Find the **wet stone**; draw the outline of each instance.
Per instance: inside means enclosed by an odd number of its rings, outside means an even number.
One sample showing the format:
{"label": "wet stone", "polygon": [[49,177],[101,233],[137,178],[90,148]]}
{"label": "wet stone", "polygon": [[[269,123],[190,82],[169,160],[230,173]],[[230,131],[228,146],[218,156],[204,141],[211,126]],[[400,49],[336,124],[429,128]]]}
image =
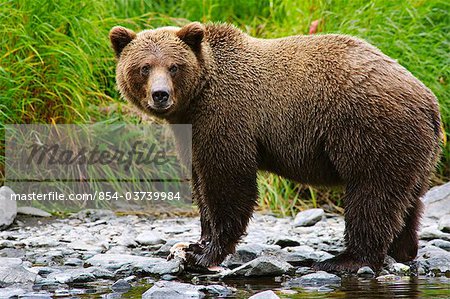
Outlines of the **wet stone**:
{"label": "wet stone", "polygon": [[287,281],[284,285],[288,287],[318,287],[326,285],[330,285],[339,286],[341,283],[341,279],[339,276],[322,271],[319,271],[314,273],[309,274]]}
{"label": "wet stone", "polygon": [[200,290],[205,286],[200,286],[183,283],[168,281],[158,281],[148,290],[142,295],[142,299],[156,299],[179,298],[204,298],[206,294]]}
{"label": "wet stone", "polygon": [[371,278],[375,276],[375,272],[369,267],[367,266],[365,266],[358,269],[357,274],[359,277],[366,278]]}
{"label": "wet stone", "polygon": [[277,299],[281,298],[277,295],[271,290],[267,290],[267,291],[260,292],[253,295],[254,296],[249,297],[249,299]]}
{"label": "wet stone", "polygon": [[111,287],[111,289],[116,292],[124,292],[128,291],[131,287],[131,284],[127,281],[124,279],[118,279]]}
{"label": "wet stone", "polygon": [[37,274],[32,272],[25,268],[21,265],[17,266],[4,267],[0,266],[0,287],[5,287],[14,284],[23,284],[34,283],[34,282],[38,276]]}

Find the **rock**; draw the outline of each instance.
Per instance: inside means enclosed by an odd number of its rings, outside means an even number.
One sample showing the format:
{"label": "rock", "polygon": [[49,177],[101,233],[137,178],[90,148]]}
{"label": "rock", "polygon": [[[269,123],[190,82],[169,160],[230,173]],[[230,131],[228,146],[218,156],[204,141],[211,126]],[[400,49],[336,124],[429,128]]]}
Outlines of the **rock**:
{"label": "rock", "polygon": [[385,275],[379,276],[375,279],[377,279],[377,281],[383,282],[396,281],[401,279],[400,277],[393,274],[389,274]]}
{"label": "rock", "polygon": [[150,232],[145,232],[138,235],[135,240],[138,243],[142,245],[152,245],[163,244],[166,242],[159,233],[157,233],[153,231],[148,231]]}
{"label": "rock", "polygon": [[295,274],[299,276],[304,276],[302,275],[310,274],[316,272],[310,267],[298,267],[296,270]]}
{"label": "rock", "polygon": [[296,226],[311,226],[315,224],[322,219],[322,218],[325,214],[323,209],[315,208],[317,209],[311,209],[304,211],[298,213],[295,218],[294,221],[293,225]]}
{"label": "rock", "polygon": [[[439,221],[439,227],[438,225],[439,230],[445,233],[450,233],[450,214],[442,217]],[[450,203],[450,200],[449,201]]]}
{"label": "rock", "polygon": [[25,268],[21,265],[17,266],[13,266],[9,267],[0,266],[0,287],[4,287],[8,286],[12,284],[21,284],[34,283],[34,282],[38,276],[37,274],[32,272]]}
{"label": "rock", "polygon": [[122,254],[98,254],[85,261],[86,265],[96,266],[105,268],[111,271],[116,271],[117,274],[120,273],[128,275],[135,274],[143,275],[154,274],[160,275],[169,274],[178,274],[183,271],[183,267],[181,261],[177,259],[175,259],[168,261],[165,259]]}
{"label": "rock", "polygon": [[64,263],[65,266],[74,266],[76,267],[81,266],[83,265],[83,261],[81,259],[77,258],[68,258]]}
{"label": "rock", "polygon": [[333,257],[334,256],[324,251],[316,250],[309,246],[303,245],[304,246],[291,247],[287,249],[288,253],[285,258],[285,261],[295,266],[309,266],[313,263],[322,261]]}
{"label": "rock", "polygon": [[131,287],[131,284],[127,281],[124,279],[118,279],[111,287],[111,289],[115,292],[124,292],[128,291]]}
{"label": "rock", "polygon": [[78,269],[66,270],[62,272],[55,272],[51,273],[47,276],[46,281],[52,281],[57,282],[62,284],[73,283],[79,283],[95,281],[96,278],[94,274],[92,273],[87,269],[81,268],[82,269]]}
{"label": "rock", "polygon": [[420,239],[424,240],[428,240],[439,239],[450,241],[450,234],[446,233],[443,232],[438,229],[438,225],[434,225],[426,227],[425,227],[420,230],[419,235]]}
{"label": "rock", "polygon": [[220,285],[216,285],[218,284],[214,285],[210,285],[201,287],[200,290],[207,293],[207,294],[212,295],[215,297],[218,297],[223,298],[231,296],[234,292],[236,290],[233,290],[230,288]]}
{"label": "rock", "polygon": [[299,246],[300,244],[300,242],[294,238],[287,236],[282,236],[284,237],[280,237],[275,240],[274,240],[273,244],[276,245],[280,246],[282,248],[288,247]]}
{"label": "rock", "polygon": [[261,256],[245,264],[230,271],[223,273],[223,276],[243,276],[247,277],[254,276],[276,276],[288,273],[293,273],[296,269],[288,263],[275,257],[269,256]]}
{"label": "rock", "polygon": [[0,288],[0,298],[16,298],[21,295],[25,293],[26,293],[26,291],[20,288],[12,287],[9,287],[5,288]]}
{"label": "rock", "polygon": [[89,220],[92,222],[99,220],[109,219],[110,218],[115,217],[115,215],[113,211],[104,209],[85,209],[71,216],[73,218],[79,219],[85,221]]}
{"label": "rock", "polygon": [[439,239],[435,239],[431,241],[427,244],[432,245],[438,247],[447,251],[450,251],[450,241],[447,241]]}
{"label": "rock", "polygon": [[419,250],[418,258],[417,259],[423,267],[429,271],[436,272],[442,272],[440,273],[450,272],[450,252],[444,250],[440,248],[433,246],[427,246]]}
{"label": "rock", "polygon": [[393,271],[398,274],[402,274],[406,275],[409,274],[410,270],[410,266],[404,265],[406,264],[399,263],[395,263],[391,266],[393,267]]}
{"label": "rock", "polygon": [[366,266],[365,266],[358,269],[357,274],[360,277],[367,278],[371,278],[375,276],[375,273],[370,267]]}
{"label": "rock", "polygon": [[96,278],[101,279],[112,279],[115,277],[114,273],[113,273],[110,271],[109,270],[98,267],[89,267],[91,268],[86,268],[86,271],[93,274]]}
{"label": "rock", "polygon": [[339,286],[341,283],[341,279],[339,276],[322,271],[320,271],[313,273],[309,274],[287,281],[284,285],[288,287],[318,287],[328,285]]}
{"label": "rock", "polygon": [[262,244],[253,243],[249,244],[242,244],[238,246],[235,253],[227,257],[227,258],[222,264],[226,267],[232,269],[242,265],[251,261],[255,259],[265,253],[279,251],[280,247],[276,245],[270,245]]}
{"label": "rock", "polygon": [[249,299],[277,299],[281,298],[277,295],[271,290],[267,290],[267,291],[260,292],[253,295],[254,296],[249,297]]}
{"label": "rock", "polygon": [[19,296],[20,299],[51,299],[53,298],[51,293],[44,291],[40,291],[42,292],[33,292],[25,293]]}
{"label": "rock", "polygon": [[103,252],[107,249],[102,245],[90,244],[82,240],[78,240],[68,244],[68,247],[75,250],[79,251],[83,251],[99,253]]}
{"label": "rock", "polygon": [[435,219],[439,219],[445,215],[450,215],[450,182],[443,185],[434,187],[426,193],[422,200],[425,204],[425,208],[424,217],[434,218]]}
{"label": "rock", "polygon": [[158,281],[148,290],[142,295],[142,299],[157,299],[180,298],[204,298],[205,294],[200,290],[205,286],[200,286],[177,282],[169,281]]}
{"label": "rock", "polygon": [[0,230],[9,227],[13,222],[17,214],[17,204],[16,200],[12,199],[12,195],[15,194],[10,188],[6,186],[2,186],[1,188],[0,186]]}
{"label": "rock", "polygon": [[6,267],[19,266],[24,262],[19,258],[14,258],[4,257],[0,257],[0,266],[2,267]]}
{"label": "rock", "polygon": [[40,209],[33,207],[27,206],[23,206],[25,207],[18,207],[17,209],[17,213],[20,214],[32,216],[41,217],[49,217],[53,216],[49,213]]}

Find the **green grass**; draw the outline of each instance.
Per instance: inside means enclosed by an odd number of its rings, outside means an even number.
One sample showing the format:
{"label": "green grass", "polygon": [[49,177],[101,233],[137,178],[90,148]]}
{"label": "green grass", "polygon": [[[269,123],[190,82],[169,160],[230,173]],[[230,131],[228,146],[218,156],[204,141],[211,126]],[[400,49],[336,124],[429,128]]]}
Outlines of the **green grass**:
{"label": "green grass", "polygon": [[[16,0],[1,2],[0,10],[0,134],[3,134],[3,123],[87,123],[109,120],[133,122],[139,121],[122,113],[125,104],[121,101],[115,87],[114,70],[115,64],[108,38],[109,29],[115,25],[123,25],[138,31],[142,29],[168,25],[181,25],[189,21],[222,21],[234,23],[246,32],[255,36],[267,38],[298,34],[307,34],[312,21],[320,19],[319,31],[356,35],[367,40],[398,61],[433,90],[440,102],[443,120],[448,139],[450,130],[449,51],[450,7],[447,0],[417,0],[403,1],[377,0],[369,2],[360,0],[353,1],[235,0],[218,1],[214,0],[108,0],[90,1],[68,0]],[[298,209],[325,203],[329,204],[329,199],[338,198],[339,191],[323,191],[292,183],[263,173],[260,177],[261,202],[267,207],[282,214],[292,214]],[[450,178],[450,143],[446,143],[436,182]],[[0,142],[0,157],[3,150],[2,142]]]}

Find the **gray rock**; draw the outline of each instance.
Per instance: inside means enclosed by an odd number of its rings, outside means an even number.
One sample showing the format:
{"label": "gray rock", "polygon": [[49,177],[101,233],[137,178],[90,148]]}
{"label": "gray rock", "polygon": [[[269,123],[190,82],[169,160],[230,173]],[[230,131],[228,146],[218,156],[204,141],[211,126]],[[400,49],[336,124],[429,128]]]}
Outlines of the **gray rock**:
{"label": "gray rock", "polygon": [[51,293],[44,291],[40,291],[42,292],[31,292],[25,293],[19,296],[19,299],[51,299],[53,298]]}
{"label": "gray rock", "polygon": [[2,186],[1,188],[0,186],[0,230],[6,228],[12,224],[17,214],[17,202],[13,199],[11,199],[13,194],[15,194],[10,188],[6,186]]}
{"label": "gray rock", "polygon": [[170,281],[158,281],[148,290],[142,295],[142,299],[158,299],[181,298],[204,298],[205,294],[200,290],[205,286],[200,286]]}
{"label": "gray rock", "polygon": [[315,224],[322,219],[322,218],[325,214],[323,209],[316,208],[318,209],[311,209],[304,211],[298,213],[295,218],[294,221],[293,225],[296,226],[311,226]]}
{"label": "gray rock", "polygon": [[92,222],[99,220],[109,219],[115,217],[115,215],[113,211],[104,209],[85,209],[71,216],[72,218],[76,218],[84,221],[89,220]]}
{"label": "gray rock", "polygon": [[419,235],[420,239],[424,240],[428,240],[439,239],[450,241],[450,234],[446,233],[443,232],[439,230],[437,225],[433,225],[431,226],[425,227],[420,230]]}
{"label": "gray rock", "polygon": [[445,215],[450,215],[450,182],[440,186],[437,186],[428,191],[422,199],[425,205],[425,209],[424,216],[431,218],[438,219]]}
{"label": "gray rock", "polygon": [[391,266],[393,267],[393,271],[398,274],[402,274],[405,275],[409,274],[410,270],[410,266],[408,266],[402,263],[395,263]]}
{"label": "gray rock", "polygon": [[300,243],[295,237],[283,236],[284,237],[280,237],[275,240],[274,240],[273,244],[276,245],[280,246],[282,248],[288,247],[299,246],[300,244]]}
{"label": "gray rock", "polygon": [[85,261],[86,266],[87,265],[102,267],[111,271],[116,271],[117,274],[121,273],[127,275],[137,274],[142,275],[155,274],[159,275],[170,274],[178,274],[183,271],[183,267],[181,261],[177,259],[175,259],[168,261],[165,259],[122,254],[98,254]]}
{"label": "gray rock", "polygon": [[401,279],[401,277],[393,274],[389,274],[380,276],[376,277],[377,281],[384,282],[397,281]]}
{"label": "gray rock", "polygon": [[450,241],[447,241],[439,239],[435,239],[431,241],[427,244],[432,245],[438,247],[447,251],[450,251]]}
{"label": "gray rock", "polygon": [[0,298],[16,298],[21,295],[27,292],[26,291],[26,290],[20,288],[12,287],[9,287],[5,288],[0,288]]}
{"label": "gray rock", "polygon": [[220,285],[216,285],[218,284],[214,285],[203,286],[200,290],[207,293],[207,294],[212,295],[215,297],[227,297],[231,296],[234,292],[236,290],[233,290],[230,288]]}
{"label": "gray rock", "polygon": [[[439,230],[445,233],[450,233],[450,214],[442,217],[439,221]],[[450,203],[450,200],[449,201]]]}
{"label": "gray rock", "polygon": [[303,245],[304,246],[291,247],[287,249],[288,253],[285,258],[286,262],[287,262],[295,266],[308,266],[315,262],[319,262],[333,257],[334,256],[324,251],[316,250],[309,246]]}
{"label": "gray rock", "polygon": [[83,261],[81,259],[77,258],[68,258],[64,263],[65,266],[81,266],[83,265]]}
{"label": "gray rock", "polygon": [[159,233],[152,231],[147,231],[149,232],[144,232],[138,235],[135,240],[138,243],[142,245],[152,245],[163,244],[166,242]]}
{"label": "gray rock", "polygon": [[267,290],[267,291],[260,292],[253,295],[254,296],[249,297],[249,299],[277,299],[281,298],[277,295],[271,290]]}
{"label": "gray rock", "polygon": [[357,274],[360,277],[367,278],[371,278],[375,276],[375,272],[369,267],[367,266],[365,266],[358,269]]}
{"label": "gray rock", "polygon": [[[444,250],[433,246],[427,246],[423,249],[419,250],[419,255],[418,260],[423,267],[429,271],[436,272],[440,272],[444,273],[446,272],[450,272],[450,252]],[[433,247],[435,248],[429,248]]]}
{"label": "gray rock", "polygon": [[310,274],[316,272],[310,267],[298,267],[296,270],[295,274],[299,276],[304,276],[302,275]]}
{"label": "gray rock", "polygon": [[85,261],[85,265],[98,266],[113,271],[118,269],[126,265],[130,265],[139,262],[143,262],[149,260],[147,259],[153,260],[153,258],[144,257],[135,255],[123,254],[98,254]]}
{"label": "gray rock", "polygon": [[86,269],[80,268],[82,269],[77,269],[67,270],[60,272],[55,272],[51,273],[47,276],[46,281],[52,281],[63,284],[72,283],[79,283],[95,281],[96,278],[94,274],[92,273],[87,269]]}
{"label": "gray rock", "polygon": [[287,281],[284,285],[288,287],[318,287],[326,285],[330,285],[339,286],[341,283],[341,279],[339,276],[322,271],[318,271],[318,272],[305,275],[304,276]]}
{"label": "gray rock", "polygon": [[115,277],[114,273],[106,269],[105,269],[98,267],[88,267],[90,268],[86,268],[85,270],[92,274],[98,279],[112,279]]}
{"label": "gray rock", "polygon": [[155,274],[158,275],[172,274],[175,275],[180,274],[184,269],[183,265],[180,259],[174,259],[167,261],[166,259],[154,258],[147,258],[147,260],[143,261],[136,262],[132,264],[132,274],[147,275]]}
{"label": "gray rock", "polygon": [[118,279],[111,287],[111,289],[116,292],[124,292],[128,291],[131,287],[131,284],[127,281],[124,279]]}
{"label": "gray rock", "polygon": [[228,268],[233,269],[251,261],[264,254],[265,253],[271,253],[277,251],[277,254],[280,250],[280,247],[276,245],[271,245],[252,243],[250,244],[242,244],[238,246],[235,253],[227,257],[227,258],[223,263],[224,266]]}
{"label": "gray rock", "polygon": [[40,209],[33,207],[27,206],[23,206],[25,207],[18,207],[17,209],[17,213],[20,214],[32,216],[41,217],[49,217],[53,216],[49,213]]}
{"label": "gray rock", "polygon": [[4,257],[0,257],[0,266],[3,267],[7,267],[18,266],[22,264],[24,262],[19,258],[14,258]]}
{"label": "gray rock", "polygon": [[256,276],[277,276],[282,274],[291,273],[295,271],[294,267],[288,263],[284,261],[271,256],[261,256],[241,266],[230,271],[223,272],[223,276],[243,276],[247,277]]}
{"label": "gray rock", "polygon": [[34,282],[38,276],[37,274],[32,272],[25,268],[21,265],[17,266],[6,267],[0,266],[0,287],[4,287],[8,286],[12,284],[21,284],[34,283]]}
{"label": "gray rock", "polygon": [[68,247],[75,250],[79,251],[83,251],[99,253],[103,252],[107,249],[104,246],[100,245],[86,243],[86,242],[81,240],[77,240],[68,244]]}

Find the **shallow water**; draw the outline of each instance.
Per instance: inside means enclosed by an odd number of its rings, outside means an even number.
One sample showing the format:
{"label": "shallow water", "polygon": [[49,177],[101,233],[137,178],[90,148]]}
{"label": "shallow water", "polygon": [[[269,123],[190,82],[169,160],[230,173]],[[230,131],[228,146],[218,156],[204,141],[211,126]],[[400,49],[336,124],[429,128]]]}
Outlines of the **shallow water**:
{"label": "shallow water", "polygon": [[[375,279],[363,279],[352,276],[342,277],[342,283],[340,287],[332,287],[326,286],[310,288],[299,288],[289,289],[283,288],[282,283],[278,278],[234,279],[229,279],[222,281],[201,281],[202,284],[209,284],[224,283],[228,286],[236,288],[237,292],[232,296],[227,298],[247,298],[252,295],[261,291],[268,290],[273,290],[282,298],[359,298],[450,298],[450,277],[412,277],[406,276],[394,281],[380,282]],[[77,293],[79,298],[141,298],[141,295],[153,285],[144,278],[136,282],[131,290],[125,293],[114,293],[104,284],[100,281],[88,284],[74,284],[71,289]],[[184,278],[183,282],[191,282],[188,278]],[[205,298],[219,298],[211,296]]]}

